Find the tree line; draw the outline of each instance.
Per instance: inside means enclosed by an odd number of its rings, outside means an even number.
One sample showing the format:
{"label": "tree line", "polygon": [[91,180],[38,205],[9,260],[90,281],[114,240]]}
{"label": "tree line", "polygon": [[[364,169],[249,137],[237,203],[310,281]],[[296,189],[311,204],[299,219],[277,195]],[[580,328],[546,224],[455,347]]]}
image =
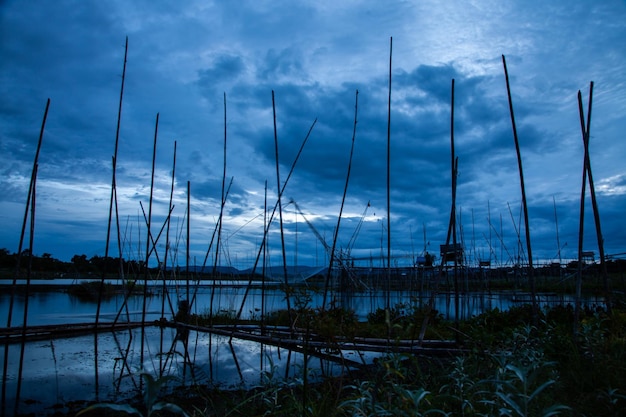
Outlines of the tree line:
{"label": "tree line", "polygon": [[0,268],[4,277],[11,276],[15,273],[19,257],[20,269],[21,274],[26,270],[30,264],[31,271],[35,277],[58,277],[75,274],[86,275],[92,274],[113,273],[120,270],[120,266],[125,271],[136,272],[140,271],[145,261],[127,260],[118,258],[101,256],[95,255],[89,258],[84,254],[77,254],[73,256],[69,262],[62,261],[53,257],[50,253],[44,253],[40,256],[36,254],[31,254],[29,249],[23,250],[20,257],[18,253],[11,253],[7,248],[0,248]]}

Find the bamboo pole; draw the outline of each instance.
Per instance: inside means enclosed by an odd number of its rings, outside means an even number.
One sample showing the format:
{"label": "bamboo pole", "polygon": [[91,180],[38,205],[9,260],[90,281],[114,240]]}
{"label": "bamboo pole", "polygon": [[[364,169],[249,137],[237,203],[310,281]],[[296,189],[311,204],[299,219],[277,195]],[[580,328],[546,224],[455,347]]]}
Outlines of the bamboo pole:
{"label": "bamboo pole", "polygon": [[[17,280],[20,274],[23,243],[31,201],[37,174],[38,160],[42,143],[44,131],[50,104],[50,97],[47,100],[35,154],[27,198],[18,247],[16,266],[13,280],[11,290],[7,320],[7,328],[12,327],[12,318]],[[9,348],[8,343],[5,343],[2,383],[2,415],[5,415],[7,377]]]}
{"label": "bamboo pole", "polygon": [[[458,329],[459,319],[459,293],[458,272],[458,268],[456,222],[456,194],[458,167],[458,160],[455,155],[454,130],[454,118],[455,80],[452,78],[451,85],[451,114],[450,118],[451,150],[451,170],[452,168],[451,176],[452,184],[451,188],[452,192],[452,201],[450,222],[450,226],[452,229],[454,260],[454,283],[455,299],[454,303],[455,307],[455,328]],[[458,332],[454,332],[456,336],[458,342]]]}
{"label": "bamboo pole", "polygon": [[390,191],[390,148],[391,126],[391,97],[392,75],[392,37],[390,37],[389,69],[388,100],[387,136],[387,181],[386,185],[387,193],[387,197],[386,201],[387,205],[387,272],[386,295],[386,309],[390,310],[391,258],[391,234]]}
{"label": "bamboo pole", "polygon": [[590,127],[592,107],[593,89],[594,84],[591,80],[590,87],[586,131],[584,139],[585,153],[585,164],[588,176],[589,186],[596,230],[596,234],[600,261],[603,278],[603,288],[605,295],[605,302],[607,306],[607,312],[610,314],[612,310],[611,301],[611,295],[609,285],[608,274],[605,261],[604,242],[602,234],[600,218],[596,196],[594,183],[591,166],[589,151],[590,131]]}
{"label": "bamboo pole", "polygon": [[330,280],[334,259],[334,253],[339,233],[340,226],[345,200],[347,194],[351,169],[357,125],[358,103],[358,90],[356,90],[355,97],[355,109],[353,129],[353,133],[351,143],[351,148],[346,179],[337,224],[333,238],[333,241],[330,253],[330,259],[325,284],[322,306],[322,311],[326,310],[325,309]]}
{"label": "bamboo pole", "polygon": [[34,190],[34,184],[36,180],[37,167],[39,155],[42,143],[43,135],[47,118],[50,103],[50,99],[48,97],[46,105],[35,155],[31,177],[25,209],[19,243],[18,247],[16,268],[12,285],[12,290],[7,320],[7,328],[11,327],[15,288],[20,271],[20,265],[23,245],[23,241],[30,207],[32,194]]}
{"label": "bamboo pole", "polygon": [[190,181],[187,181],[187,210],[186,233],[186,281],[185,279],[186,285],[186,299],[188,302],[190,293],[189,274],[190,250],[190,206]]}
{"label": "bamboo pole", "polygon": [[33,246],[34,242],[35,220],[36,196],[36,181],[38,165],[35,165],[34,170],[35,175],[32,184],[32,196],[30,220],[29,247],[29,256],[27,270],[27,275],[23,315],[23,323],[20,350],[20,356],[18,368],[17,384],[15,404],[15,414],[18,414],[22,380],[27,328],[28,320],[28,313],[30,288],[32,273]]}
{"label": "bamboo pole", "polygon": [[[128,287],[126,286],[126,282],[124,270],[123,265],[124,260],[123,259],[122,243],[119,216],[119,209],[117,197],[117,192],[115,192],[114,205],[115,203],[115,214],[117,234],[118,253],[120,277],[123,284],[124,284],[128,293]],[[127,302],[124,306],[126,313],[127,321],[130,322],[130,315]],[[113,175],[113,186],[116,190],[116,175]],[[115,157],[111,158],[115,160]],[[112,162],[115,163],[115,161]]]}
{"label": "bamboo pole", "polygon": [[[267,252],[265,244],[263,247],[262,273],[261,276],[262,281],[261,288],[261,334],[264,335],[265,333],[265,319],[266,321],[265,313],[266,315],[265,308],[266,274],[266,256]],[[266,234],[267,226],[267,185],[267,180],[265,180],[264,187],[264,239]],[[261,359],[261,370],[263,367],[263,359]],[[261,351],[263,350],[263,346],[261,344]],[[262,351],[261,356],[262,358]]]}
{"label": "bamboo pole", "polygon": [[[155,257],[156,255],[158,265],[161,265],[160,257],[156,251],[157,243],[160,237],[175,206],[172,206],[170,211],[156,238],[156,240],[151,233],[148,237],[151,244],[150,249],[147,256],[151,256],[152,252],[155,252]],[[125,297],[121,306],[118,310],[117,314],[113,322],[114,324],[118,322],[120,316],[123,309],[126,309],[127,313],[127,317],[129,320],[128,313],[128,298],[132,295],[132,291],[128,290],[124,293]],[[149,224],[147,215],[146,214],[143,205],[140,200],[139,203],[146,226]]]}
{"label": "bamboo pole", "polygon": [[[221,224],[221,219],[218,218],[212,233],[211,239],[208,246],[200,272],[202,276],[204,274],[209,255],[213,247],[217,233],[220,222]],[[235,177],[231,177],[229,185],[226,190],[224,201],[224,205],[227,200],[234,178]],[[197,292],[197,287],[196,287],[190,304],[190,308],[194,304]],[[215,289],[215,279],[213,279],[212,290],[213,292]],[[214,304],[210,303],[209,311],[212,312]],[[212,268],[213,273],[215,272]]]}
{"label": "bamboo pole", "polygon": [[[165,308],[165,303],[166,297],[169,301],[170,309],[172,309],[171,301],[167,289],[166,281],[167,265],[169,250],[169,236],[170,232],[171,216],[166,219],[165,249],[162,273],[162,288],[161,311],[161,317],[164,318]],[[177,141],[174,141],[173,162],[172,169],[171,184],[169,202],[169,213],[171,214],[173,207],[173,197],[175,182],[176,159],[177,149]],[[164,328],[160,328],[160,352],[163,352],[164,336]],[[164,372],[163,355],[160,355],[159,377],[162,377]]]}
{"label": "bamboo pole", "polygon": [[291,167],[286,179],[279,192],[278,198],[273,208],[271,215],[270,215],[265,228],[263,238],[253,265],[248,285],[245,290],[237,317],[239,319],[249,292],[249,288],[252,282],[252,279],[256,272],[257,266],[262,254],[265,254],[268,233],[278,206],[278,202],[282,196],[287,185],[304,148],[317,121],[317,117],[313,122],[308,131],[291,166]]}
{"label": "bamboo pole", "polygon": [[559,233],[558,219],[557,214],[557,210],[555,197],[553,194],[553,205],[554,209],[555,225],[556,230],[557,252],[558,257],[559,261],[559,281],[562,275],[561,270],[562,257],[561,254],[561,249]]}
{"label": "bamboo pole", "polygon": [[[587,178],[587,158],[585,154],[583,161],[583,167],[580,202],[579,231],[578,240],[578,262],[576,287],[575,306],[573,328],[574,341],[576,340],[578,335],[578,324],[580,315],[581,303],[582,275],[582,257],[583,247],[585,199]],[[579,112],[582,135],[584,144],[586,143],[587,135],[585,124],[584,112],[582,102],[582,97],[579,90],[578,95]],[[584,146],[584,152],[588,152],[588,147]]]}
{"label": "bamboo pole", "polygon": [[535,281],[534,277],[533,262],[529,226],[528,209],[524,181],[522,162],[516,126],[508,73],[504,54],[502,55],[502,59],[505,75],[509,107],[515,144],[519,171],[520,183],[524,215],[525,231],[529,267],[528,271],[528,275],[531,292],[532,302],[533,322],[537,325],[538,317],[538,307],[536,297]]}
{"label": "bamboo pole", "polygon": [[276,173],[277,183],[278,199],[279,221],[280,225],[281,245],[285,290],[287,309],[291,317],[291,313],[290,293],[287,268],[286,261],[286,257],[282,211],[282,190],[280,178],[278,143],[275,104],[275,94],[272,89],[272,101],[273,119],[274,135],[275,153]]}
{"label": "bamboo pole", "polygon": [[[189,284],[190,276],[189,272],[190,252],[190,223],[191,219],[190,206],[190,181],[187,181],[187,211],[186,234],[186,297],[185,301],[187,305],[187,312],[190,312],[189,300],[190,292],[190,282]],[[186,377],[186,370],[187,368],[184,364],[185,361],[188,356],[188,334],[181,337],[184,345],[183,367],[183,382]],[[179,312],[181,309],[179,304],[177,307]]]}
{"label": "bamboo pole", "polygon": [[611,297],[605,260],[604,247],[600,221],[590,160],[589,151],[590,127],[592,107],[593,91],[594,84],[591,80],[590,87],[586,127],[582,99],[582,93],[578,91],[578,99],[579,115],[584,148],[584,160],[581,193],[579,228],[578,257],[578,270],[576,288],[576,295],[574,329],[574,335],[577,336],[577,325],[580,314],[580,300],[582,288],[582,259],[583,245],[584,211],[585,188],[588,176],[591,197],[595,223],[599,254],[603,279],[606,306],[609,314],[612,312]]}
{"label": "bamboo pole", "polygon": [[[225,183],[227,163],[227,114],[226,95],[225,91],[223,96],[224,104],[224,133],[223,156],[223,170],[221,194],[221,202],[218,227],[215,257],[215,261],[213,267],[213,281],[215,284],[215,280],[219,258],[219,251],[221,239],[222,222],[223,218],[223,212],[225,204]],[[212,323],[213,313],[214,292],[215,285],[213,285],[212,288],[210,303],[210,313],[211,321]]]}
{"label": "bamboo pole", "polygon": [[[128,47],[128,36],[126,38],[122,78],[118,110],[115,141],[112,171],[112,181],[106,237],[105,246],[105,261],[108,256],[109,248],[114,201],[116,201],[116,166],[118,154],[119,137],[121,121],[121,117],[126,68]],[[99,322],[102,298],[102,293],[104,290],[104,282],[105,280],[106,268],[103,268],[98,297],[95,322],[97,327]],[[97,331],[95,334],[95,348],[97,353]],[[118,231],[118,239],[119,237],[119,229]],[[96,361],[96,369],[98,368]],[[95,356],[97,359],[97,354]]]}
{"label": "bamboo pole", "polygon": [[[452,79],[451,102],[451,194],[451,204],[450,215],[445,246],[447,252],[451,238],[454,233],[454,246],[453,250],[454,256],[454,282],[455,294],[458,294],[458,285],[456,271],[457,262],[456,249],[456,180],[458,169],[458,157],[455,156],[453,125],[454,118],[453,114],[454,102],[454,79]],[[438,274],[438,279],[434,287],[431,291],[428,306],[429,311],[434,309],[435,297],[437,293],[439,284],[443,276],[444,265],[446,262],[445,252],[440,263]],[[425,334],[430,318],[430,314],[426,314],[423,320],[419,336],[419,341],[420,347],[424,340]],[[458,295],[455,298],[455,320],[456,328],[458,328]]]}
{"label": "bamboo pole", "polygon": [[140,365],[143,369],[145,338],[145,323],[147,303],[147,292],[149,271],[150,245],[152,239],[151,229],[152,209],[154,185],[154,179],[156,158],[157,140],[158,135],[159,113],[156,116],[153,148],[151,180],[147,225],[146,252],[144,270],[144,283],[143,294],[142,313],[141,340]]}
{"label": "bamboo pole", "polygon": [[[118,110],[114,151],[112,162],[112,172],[111,189],[105,246],[105,251],[104,255],[105,261],[99,288],[95,321],[95,328],[97,329],[99,323],[102,300],[102,295],[104,288],[106,273],[107,257],[108,259],[113,209],[114,201],[117,215],[116,175],[116,167],[118,152],[119,138],[124,87],[128,47],[128,38],[126,36],[122,77]],[[95,389],[96,399],[98,399],[99,393],[98,360],[98,333],[96,330],[94,333]],[[121,265],[121,250],[119,246],[119,220],[116,214],[116,223],[118,247],[118,254],[120,258]]]}

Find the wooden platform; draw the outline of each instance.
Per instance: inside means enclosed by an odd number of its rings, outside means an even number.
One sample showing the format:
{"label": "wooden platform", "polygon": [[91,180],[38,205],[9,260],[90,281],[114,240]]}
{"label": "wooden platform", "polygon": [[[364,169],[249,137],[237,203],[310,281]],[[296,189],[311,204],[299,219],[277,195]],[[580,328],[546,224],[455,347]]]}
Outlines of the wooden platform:
{"label": "wooden platform", "polygon": [[[23,340],[28,342],[29,341],[46,340],[60,338],[81,336],[87,334],[93,333],[97,330],[99,332],[105,332],[118,331],[132,329],[141,327],[141,322],[128,322],[126,323],[99,323],[96,330],[96,323],[85,323],[54,325],[32,326],[22,327],[0,328],[0,341],[6,343],[19,343]],[[153,324],[145,324],[147,326]]]}
{"label": "wooden platform", "polygon": [[[226,336],[232,339],[248,340],[330,359],[335,358],[338,353],[342,351],[393,353],[410,353],[419,355],[438,356],[452,356],[464,353],[463,349],[459,348],[453,340],[425,340],[421,341],[405,339],[365,338],[360,337],[348,338],[339,336],[328,339],[302,329],[279,326],[239,325],[228,325],[200,326],[169,321],[157,321],[144,324],[149,327],[159,326],[177,329],[179,332],[192,331]],[[142,327],[142,322],[128,322],[126,323],[101,323],[97,326],[93,323],[87,323],[22,327],[0,328],[0,341],[11,344],[41,340],[46,340],[81,336],[98,332],[114,332]]]}

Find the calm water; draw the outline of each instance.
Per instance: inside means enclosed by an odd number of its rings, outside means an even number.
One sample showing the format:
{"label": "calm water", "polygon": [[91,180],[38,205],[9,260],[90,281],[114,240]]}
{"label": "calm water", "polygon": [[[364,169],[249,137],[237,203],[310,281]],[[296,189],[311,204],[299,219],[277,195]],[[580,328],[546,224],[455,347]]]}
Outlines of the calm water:
{"label": "calm water", "polygon": [[[94,335],[25,343],[19,412],[31,411],[40,414],[49,413],[51,405],[76,400],[118,401],[138,391],[141,370],[156,377],[162,374],[177,376],[179,383],[196,382],[224,387],[251,386],[262,383],[269,374],[274,379],[301,376],[304,363],[303,355],[252,342],[195,332],[189,334],[188,360],[193,366],[184,366],[185,349],[181,341],[175,341],[175,329],[147,327],[144,340],[144,359],[141,363],[141,334],[139,329],[98,335],[98,358],[94,353]],[[37,291],[35,286],[29,295],[27,325],[34,325],[94,322],[97,303],[79,299],[61,291]],[[358,317],[365,319],[368,313],[385,307],[388,299],[391,306],[401,303],[428,303],[428,294],[394,291],[388,295],[368,292],[349,294],[337,298],[335,302],[355,311]],[[246,289],[233,287],[217,287],[212,298],[212,289],[207,286],[191,287],[190,298],[194,298],[192,310],[196,313],[208,313],[213,298],[213,312],[235,314],[240,308]],[[529,301],[528,294],[508,292],[496,294],[469,293],[461,296],[459,316],[463,318],[494,308],[505,310],[516,304]],[[284,293],[276,288],[267,289],[263,298],[260,288],[250,288],[242,312],[244,318],[259,317],[263,308],[267,312],[287,308]],[[119,313],[121,321],[140,321],[142,316],[143,300],[142,296],[132,296],[125,301],[121,295],[102,301],[101,321],[113,321]],[[169,286],[165,300],[159,291],[146,299],[146,320],[171,319],[178,301],[187,298],[186,287]],[[13,415],[22,345],[0,346],[0,357],[7,358],[5,395],[7,415]],[[310,358],[307,364],[312,376],[335,374],[344,371],[339,365]],[[447,319],[455,318],[455,300],[450,294],[439,294],[435,299],[435,308]],[[308,296],[291,298],[292,307],[305,303],[314,308],[322,305],[323,293],[307,292]],[[0,287],[0,326],[6,326],[10,297],[8,287]],[[17,294],[14,303],[12,326],[20,326],[24,321],[24,294]],[[572,302],[571,296],[541,295],[539,301],[541,305]],[[356,361],[371,361],[377,354],[361,356],[356,352],[344,352],[345,356]],[[586,303],[602,303],[592,299]],[[164,303],[166,312],[161,313]]]}
{"label": "calm water", "polygon": [[[229,286],[217,287],[213,290],[210,286],[190,286],[188,297],[186,286],[168,286],[165,302],[159,286],[146,300],[146,321],[152,321],[164,317],[170,320],[176,312],[178,301],[189,298],[193,300],[192,312],[199,314],[208,313],[212,304],[214,313],[235,314],[241,307],[246,288]],[[94,301],[83,300],[62,291],[39,291],[33,286],[29,297],[27,325],[59,324],[93,322],[96,315],[96,305]],[[390,307],[400,303],[423,304],[428,303],[430,294],[425,292],[391,291],[388,296],[380,292],[360,292],[336,296],[335,303],[355,312],[359,318],[365,319],[368,313],[385,308],[388,297]],[[495,308],[506,310],[513,305],[530,302],[529,293],[511,292],[488,293],[466,293],[459,296],[459,317],[463,319]],[[265,290],[265,297],[260,288],[254,287],[249,289],[242,311],[242,318],[259,318],[264,307],[266,313],[281,309],[286,309],[287,305],[284,292],[274,287]],[[102,301],[100,316],[102,321],[114,321],[116,316],[120,315],[119,321],[141,321],[144,298],[138,295],[129,297],[126,301],[123,295],[119,295]],[[456,315],[454,295],[449,293],[439,293],[435,298],[435,308],[447,319],[454,319]],[[306,303],[311,308],[321,307],[323,300],[322,292],[309,289],[306,297],[291,297],[292,308]],[[15,296],[11,326],[21,326],[24,322],[25,297],[19,293]],[[9,308],[10,292],[8,287],[0,285],[0,326],[6,326]],[[540,294],[537,299],[541,306],[554,304],[573,303],[573,297],[568,295]],[[603,300],[589,298],[584,302],[601,304]]]}

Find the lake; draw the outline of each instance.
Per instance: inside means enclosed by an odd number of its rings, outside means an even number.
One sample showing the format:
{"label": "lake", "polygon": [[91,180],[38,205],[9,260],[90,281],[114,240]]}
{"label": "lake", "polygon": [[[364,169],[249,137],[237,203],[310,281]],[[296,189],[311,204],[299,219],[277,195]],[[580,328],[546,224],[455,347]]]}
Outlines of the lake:
{"label": "lake", "polygon": [[[41,414],[52,411],[52,405],[78,400],[120,401],[137,392],[140,382],[139,372],[143,371],[155,376],[174,375],[180,384],[199,383],[226,388],[258,386],[269,378],[276,380],[301,377],[305,359],[302,354],[254,342],[192,331],[189,335],[189,348],[186,352],[174,329],[149,326],[145,331],[142,356],[140,329],[103,333],[97,336],[98,356],[94,352],[95,335],[31,342],[24,343],[19,411]],[[27,325],[94,323],[96,314],[96,302],[74,297],[61,289],[41,291],[33,285],[28,301]],[[401,303],[425,304],[431,294],[412,291],[392,291],[388,293],[358,292],[337,296],[335,302],[355,311],[360,320],[365,320],[368,313],[385,308],[388,299],[391,306]],[[199,285],[190,287],[189,297],[194,299],[192,312],[200,314],[208,313],[213,298],[213,312],[233,315],[240,309],[246,291],[244,287]],[[531,301],[528,293],[502,292],[493,294],[477,293],[461,294],[459,300],[459,318],[466,318],[494,308],[505,310],[514,305]],[[165,299],[159,285],[146,300],[146,321],[150,322],[164,317],[171,321],[179,301],[187,298],[187,286],[168,285]],[[285,294],[274,285],[262,292],[260,287],[250,287],[242,311],[242,318],[259,318],[263,308],[266,313],[287,308]],[[112,322],[120,314],[120,321],[141,321],[144,297],[117,295],[102,301],[101,322]],[[16,396],[22,344],[1,345],[0,356],[6,359],[6,383],[3,387],[7,415],[12,415]],[[307,367],[311,378],[342,373],[346,368],[336,363],[307,357]],[[444,318],[451,320],[456,317],[454,296],[446,293],[434,296],[435,307]],[[323,294],[319,291],[306,291],[291,300],[292,307],[305,305],[314,308],[322,306]],[[17,291],[14,301],[12,327],[22,326],[25,301],[23,292]],[[10,287],[0,285],[0,320],[6,324],[9,309]],[[571,296],[540,294],[538,299],[540,306],[574,302]],[[381,354],[363,355],[359,352],[343,352],[344,356],[357,362],[368,363]],[[602,299],[585,299],[586,304],[602,304]]]}

